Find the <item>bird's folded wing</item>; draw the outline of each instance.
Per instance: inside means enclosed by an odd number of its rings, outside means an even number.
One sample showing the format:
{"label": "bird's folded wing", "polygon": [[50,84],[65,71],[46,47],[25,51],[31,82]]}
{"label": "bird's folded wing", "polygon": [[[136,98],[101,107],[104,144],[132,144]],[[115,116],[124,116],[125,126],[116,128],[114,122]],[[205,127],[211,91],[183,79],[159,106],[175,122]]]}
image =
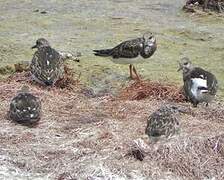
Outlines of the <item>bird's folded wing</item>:
{"label": "bird's folded wing", "polygon": [[137,38],[139,39],[135,39],[123,42],[114,48],[113,48],[112,52],[112,56],[115,58],[133,58],[137,57],[140,53],[140,52],[143,48],[143,43],[141,38]]}

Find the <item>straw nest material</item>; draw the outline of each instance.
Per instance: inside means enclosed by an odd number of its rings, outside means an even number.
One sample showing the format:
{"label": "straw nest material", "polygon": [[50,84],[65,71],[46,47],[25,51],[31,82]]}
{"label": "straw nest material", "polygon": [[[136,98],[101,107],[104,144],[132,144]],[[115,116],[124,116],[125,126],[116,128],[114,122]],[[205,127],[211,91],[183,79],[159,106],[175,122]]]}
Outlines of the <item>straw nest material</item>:
{"label": "straw nest material", "polygon": [[[89,98],[84,95],[66,88],[51,87],[39,86],[33,83],[27,83],[32,93],[41,99],[43,110],[43,115],[37,127],[31,129],[12,122],[6,119],[6,114],[9,107],[10,100],[15,96],[16,92],[29,78],[29,74],[16,73],[6,82],[0,81],[0,97],[1,101],[0,112],[0,126],[1,130],[0,143],[1,152],[0,157],[0,172],[4,172],[4,177],[11,179],[37,178],[44,179],[140,179],[223,179],[224,169],[224,103],[212,103],[209,107],[198,106],[201,107],[192,109],[193,115],[186,114],[181,117],[181,129],[180,134],[167,142],[159,145],[157,149],[150,143],[149,139],[144,133],[146,125],[146,120],[148,116],[162,105],[168,101],[164,100],[156,100],[155,96],[137,101],[131,101],[129,96],[125,96],[127,100],[112,98],[108,96]],[[182,105],[190,106],[187,102]]]}
{"label": "straw nest material", "polygon": [[158,82],[146,81],[141,81],[139,82],[135,82],[121,91],[119,98],[123,100],[139,100],[147,98],[153,98],[159,100],[168,100],[176,102],[183,102],[186,100],[185,99],[182,88],[175,86],[177,85],[167,84],[163,84]]}
{"label": "straw nest material", "polygon": [[[78,85],[79,81],[78,79],[75,79],[75,72],[70,68],[66,65],[64,65],[64,76],[63,78],[58,80],[55,84],[56,87],[63,89],[65,88],[71,90]],[[30,72],[28,71],[22,70],[20,69],[16,69],[16,72],[8,77],[6,80],[6,82],[9,82],[13,81],[18,82],[25,82],[29,84],[35,83],[36,82],[32,82],[32,78]]]}

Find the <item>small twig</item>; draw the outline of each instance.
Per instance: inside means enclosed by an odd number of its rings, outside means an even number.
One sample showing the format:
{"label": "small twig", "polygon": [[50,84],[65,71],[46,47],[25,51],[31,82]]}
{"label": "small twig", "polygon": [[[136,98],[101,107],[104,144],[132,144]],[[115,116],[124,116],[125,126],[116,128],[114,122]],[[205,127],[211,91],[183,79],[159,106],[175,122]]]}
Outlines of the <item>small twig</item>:
{"label": "small twig", "polygon": [[218,150],[217,151],[219,141],[220,140],[220,136],[218,139],[218,140],[217,140],[215,145],[213,149],[216,153]]}

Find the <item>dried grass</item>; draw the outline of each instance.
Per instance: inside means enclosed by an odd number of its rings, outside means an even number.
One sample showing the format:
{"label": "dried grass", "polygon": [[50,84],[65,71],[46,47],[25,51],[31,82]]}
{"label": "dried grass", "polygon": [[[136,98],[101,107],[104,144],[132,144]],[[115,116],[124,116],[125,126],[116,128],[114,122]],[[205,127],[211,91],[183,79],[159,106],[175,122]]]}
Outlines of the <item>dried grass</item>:
{"label": "dried grass", "polygon": [[[42,117],[38,126],[34,128],[30,128],[11,122],[5,118],[11,98],[15,95],[17,90],[26,82],[27,78],[22,74],[16,74],[11,77],[10,81],[0,82],[0,118],[0,150],[0,178],[15,179],[109,179],[204,179],[208,178],[223,179],[224,169],[224,164],[223,160],[224,152],[224,137],[223,133],[224,129],[224,121],[223,114],[224,108],[223,103],[215,103],[208,107],[200,106],[197,108],[192,109],[192,115],[185,115],[181,116],[181,134],[163,144],[156,145],[150,144],[148,137],[144,135],[147,117],[159,107],[169,101],[165,100],[157,100],[154,98],[147,98],[140,101],[134,101],[118,99],[107,96],[89,98],[75,90],[62,89],[57,87],[48,88],[29,83],[28,85],[33,93],[41,98],[43,111]],[[178,105],[191,106],[190,104],[182,103]]]}
{"label": "dried grass", "polygon": [[176,102],[184,102],[185,100],[182,89],[176,86],[177,85],[167,84],[162,84],[158,82],[144,81],[140,81],[135,82],[126,88],[121,91],[119,98],[123,100],[140,100],[146,98],[153,98],[159,100],[164,100],[164,99]]}
{"label": "dried grass", "polygon": [[169,144],[160,146],[158,150],[148,154],[150,159],[158,163],[158,166],[165,170],[169,169],[174,173],[179,176],[184,177],[191,179],[210,179],[215,178],[220,180],[224,178],[224,173],[223,169],[224,165],[224,134],[213,137],[205,137],[200,139],[195,137],[186,137],[177,139]]}
{"label": "dried grass", "polygon": [[[66,65],[64,65],[64,75],[63,79],[58,80],[55,84],[55,86],[59,88],[64,89],[72,90],[79,85],[79,79],[75,79],[75,72],[74,74],[73,69],[70,68]],[[31,85],[32,84],[37,84],[36,82],[32,81],[31,75],[29,71],[25,70],[19,70],[15,73],[9,76],[6,80],[8,83],[12,81],[18,82],[22,82],[27,83]]]}
{"label": "dried grass", "polygon": [[74,79],[74,74],[73,69],[69,68],[66,64],[64,67],[64,74],[65,72],[63,79],[60,79],[60,80],[56,82],[56,86],[62,88],[62,89],[66,88],[71,90],[75,87],[73,86],[77,86],[79,84],[79,80],[78,79]]}
{"label": "dried grass", "polygon": [[200,110],[200,112],[196,115],[203,117],[205,119],[206,119],[210,121],[223,122],[224,120],[224,109],[223,104],[219,104],[218,106],[220,107],[213,108],[209,107],[211,108],[208,110],[204,109]]}

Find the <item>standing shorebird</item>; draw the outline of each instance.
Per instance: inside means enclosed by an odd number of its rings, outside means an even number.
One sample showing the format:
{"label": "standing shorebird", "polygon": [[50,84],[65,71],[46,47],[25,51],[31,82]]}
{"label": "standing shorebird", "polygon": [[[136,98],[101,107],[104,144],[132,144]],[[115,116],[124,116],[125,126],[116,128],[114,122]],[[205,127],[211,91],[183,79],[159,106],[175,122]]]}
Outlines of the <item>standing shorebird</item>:
{"label": "standing shorebird", "polygon": [[[129,64],[130,76],[131,79],[134,79],[133,72],[138,80],[140,80],[140,78],[133,64],[138,63],[143,63],[145,58],[146,59],[153,55],[157,48],[156,39],[151,33],[144,33],[143,37],[125,41],[121,43],[115,47],[111,49],[93,50],[94,51],[96,56],[108,57],[112,57],[112,59],[111,59],[114,63],[121,64]],[[143,59],[137,57],[140,55]]]}
{"label": "standing shorebird", "polygon": [[145,130],[145,132],[153,142],[158,142],[156,141],[167,139],[178,133],[180,130],[180,124],[178,118],[175,116],[179,113],[184,113],[187,111],[182,107],[181,107],[173,105],[167,105],[163,106],[150,115],[147,121],[147,126]]}
{"label": "standing shorebird", "polygon": [[185,57],[184,59],[183,57],[179,63],[179,67],[178,71],[182,70],[183,72],[184,90],[186,98],[192,103],[194,107],[197,107],[198,103],[205,102],[207,107],[209,102],[211,102],[214,98],[216,94],[218,87],[218,83],[216,77],[211,73],[199,67],[194,67],[189,59],[190,58]]}
{"label": "standing shorebird", "polygon": [[27,86],[23,86],[17,93],[17,94],[12,100],[10,104],[9,117],[13,120],[19,123],[25,124],[29,125],[37,123],[39,121],[41,112],[41,103],[38,97],[36,97],[29,92],[29,88]]}
{"label": "standing shorebird", "polygon": [[54,49],[52,48],[47,40],[43,38],[41,38],[36,41],[36,45],[31,48],[37,48],[37,51],[34,53],[33,58],[31,62],[30,68],[32,76],[34,80],[41,84],[49,86],[54,84],[59,79],[63,78],[64,72],[64,68],[62,56]]}

